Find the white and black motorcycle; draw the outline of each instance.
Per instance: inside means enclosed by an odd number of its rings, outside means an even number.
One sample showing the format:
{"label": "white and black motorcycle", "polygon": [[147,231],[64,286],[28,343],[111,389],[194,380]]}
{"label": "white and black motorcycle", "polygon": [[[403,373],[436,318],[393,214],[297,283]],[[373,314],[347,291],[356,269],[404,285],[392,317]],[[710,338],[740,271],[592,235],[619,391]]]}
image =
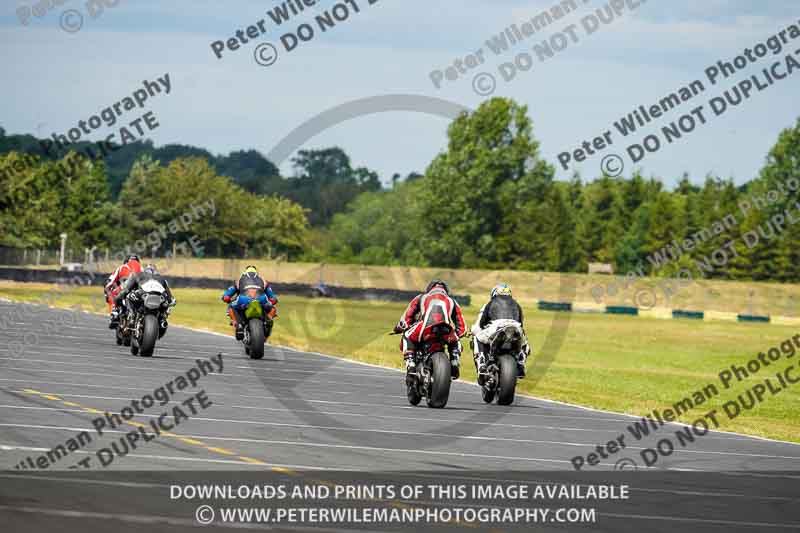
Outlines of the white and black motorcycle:
{"label": "white and black motorcycle", "polygon": [[166,332],[168,326],[167,319],[172,309],[172,302],[168,299],[165,287],[158,281],[150,279],[142,283],[140,287],[128,294],[125,300],[125,313],[121,316],[117,330],[117,345],[130,346],[131,354],[146,357],[152,356],[157,340],[162,338]]}
{"label": "white and black motorcycle", "polygon": [[482,398],[487,403],[492,403],[496,397],[498,405],[508,405],[513,404],[518,374],[519,355],[525,351],[526,355],[529,350],[527,338],[520,323],[513,320],[497,320],[473,336],[473,351],[477,353],[476,339],[488,347],[485,364],[486,371],[478,375],[478,382],[481,387]]}

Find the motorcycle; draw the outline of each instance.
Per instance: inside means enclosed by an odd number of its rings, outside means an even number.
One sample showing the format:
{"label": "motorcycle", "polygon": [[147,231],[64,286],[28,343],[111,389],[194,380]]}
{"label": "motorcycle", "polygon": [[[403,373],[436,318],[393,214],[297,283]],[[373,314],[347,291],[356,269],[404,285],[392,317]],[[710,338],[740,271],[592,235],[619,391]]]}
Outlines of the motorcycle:
{"label": "motorcycle", "polygon": [[244,344],[245,352],[252,359],[262,359],[264,355],[264,346],[271,334],[273,326],[273,322],[276,315],[276,309],[273,305],[267,312],[258,299],[261,295],[262,291],[252,288],[248,288],[245,295],[250,299],[244,310],[239,312],[244,316],[245,321],[241,338],[237,337]]}
{"label": "motorcycle", "polygon": [[416,351],[414,357],[416,372],[406,374],[407,397],[410,404],[416,406],[425,398],[429,407],[434,408],[444,408],[448,402],[452,376],[452,370],[447,341],[453,330],[449,324],[439,324],[431,328],[429,334],[423,338]]}
{"label": "motorcycle", "polygon": [[[498,405],[509,405],[513,403],[518,375],[518,355],[527,343],[525,334],[520,324],[515,321],[507,320],[495,325],[487,331],[479,334],[479,341],[490,346],[486,355],[486,372],[478,375],[478,383],[481,387],[482,397],[485,403],[492,403],[496,397]],[[473,352],[477,351],[475,344],[477,338],[473,337]]]}
{"label": "motorcycle", "polygon": [[116,329],[116,341],[118,345],[130,346],[131,354],[146,357],[152,356],[156,341],[164,336],[168,327],[167,318],[171,312],[172,306],[166,295],[166,290],[162,284],[155,280],[147,280],[139,288],[127,295],[125,299],[125,312],[120,316],[119,323]]}

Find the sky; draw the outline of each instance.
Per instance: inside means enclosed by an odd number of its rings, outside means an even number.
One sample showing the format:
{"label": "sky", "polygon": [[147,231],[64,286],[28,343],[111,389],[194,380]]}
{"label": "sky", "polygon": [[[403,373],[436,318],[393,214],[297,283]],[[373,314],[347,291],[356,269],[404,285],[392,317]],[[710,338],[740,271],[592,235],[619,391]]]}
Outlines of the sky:
{"label": "sky", "polygon": [[[100,141],[126,122],[151,111],[159,126],[145,135],[157,145],[176,143],[196,145],[217,154],[252,147],[268,155],[297,128],[310,121],[295,148],[343,147],[355,165],[376,169],[385,182],[395,173],[423,172],[432,159],[447,146],[446,131],[454,108],[474,109],[487,98],[473,90],[490,87],[486,73],[495,77],[494,96],[510,97],[528,106],[541,156],[556,167],[558,179],[567,179],[577,170],[585,180],[598,177],[605,156],[620,155],[626,177],[635,168],[672,186],[685,172],[697,184],[711,173],[743,183],[755,177],[781,130],[794,124],[800,114],[800,71],[694,129],[691,133],[634,163],[625,149],[680,117],[743,80],[800,48],[800,38],[779,55],[769,56],[711,87],[703,71],[721,60],[728,61],[800,19],[795,0],[650,0],[624,12],[589,35],[581,22],[608,2],[601,0],[578,0],[579,9],[498,56],[489,50],[487,39],[559,3],[555,0],[376,0],[320,1],[278,27],[267,14],[277,1],[147,0],[0,0],[0,37],[4,75],[0,90],[0,124],[8,133],[27,133],[43,137],[65,132],[140,88],[143,81],[170,75],[171,93],[154,96],[142,108],[125,114],[115,127],[101,127],[88,138]],[[626,139],[614,131],[613,123],[640,105],[651,105],[699,78],[708,90]],[[458,78],[435,87],[430,74],[481,50],[485,61]],[[572,151],[610,130],[613,144],[580,162],[571,161],[565,171],[558,163],[559,154]],[[228,39],[263,18],[265,33],[216,58],[210,43]],[[532,46],[554,38],[572,23],[578,39],[542,63]],[[498,69],[524,51],[534,59],[529,69],[506,82]],[[287,52],[280,38],[304,23],[312,24],[316,35]],[[313,18],[337,6],[348,17],[323,33]],[[253,57],[259,43],[272,43],[279,54],[270,66],[258,65]],[[285,175],[292,172],[289,160],[275,161]],[[34,4],[61,3],[34,15]],[[379,96],[378,104],[347,104]],[[418,98],[391,98],[387,95],[411,95]],[[24,25],[18,13],[29,13]]]}

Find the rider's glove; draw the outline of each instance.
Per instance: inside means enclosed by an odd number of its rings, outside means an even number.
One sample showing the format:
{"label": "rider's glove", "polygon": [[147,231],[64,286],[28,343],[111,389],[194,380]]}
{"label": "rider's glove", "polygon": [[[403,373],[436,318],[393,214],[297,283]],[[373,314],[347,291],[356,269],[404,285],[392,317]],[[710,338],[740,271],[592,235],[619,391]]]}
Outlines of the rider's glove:
{"label": "rider's glove", "polygon": [[231,301],[231,297],[227,295],[223,295],[222,297],[222,301],[223,301],[226,303],[230,303]]}

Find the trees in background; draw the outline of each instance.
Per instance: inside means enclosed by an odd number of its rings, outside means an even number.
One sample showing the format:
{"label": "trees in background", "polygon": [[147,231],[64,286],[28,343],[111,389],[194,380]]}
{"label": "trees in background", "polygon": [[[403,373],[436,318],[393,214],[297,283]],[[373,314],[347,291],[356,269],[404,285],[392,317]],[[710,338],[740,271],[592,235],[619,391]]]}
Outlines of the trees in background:
{"label": "trees in background", "polygon": [[[578,272],[585,272],[589,262],[611,263],[618,273],[637,271],[658,276],[673,275],[685,267],[695,275],[703,275],[698,262],[714,266],[704,275],[717,278],[800,281],[800,222],[800,207],[800,190],[790,191],[787,186],[792,177],[800,182],[800,122],[782,132],[758,179],[737,188],[731,180],[708,175],[702,185],[694,185],[685,175],[673,190],[665,190],[660,180],[636,173],[628,179],[603,176],[586,184],[576,175],[568,182],[553,182],[553,168],[540,159],[525,108],[507,99],[492,99],[470,114],[461,115],[449,128],[447,150],[437,156],[423,176],[385,192],[359,196],[344,213],[336,216],[323,244],[327,249],[315,255],[335,261],[375,264],[402,264],[449,267],[479,267]],[[721,249],[727,250],[726,260],[716,263],[710,258]],[[745,201],[754,206],[744,214],[739,206]],[[762,199],[765,208],[755,207],[754,196]],[[686,239],[696,243],[690,250],[682,247]],[[768,200],[777,193],[780,200]],[[774,225],[782,217],[782,227]]]}
{"label": "trees in background", "polygon": [[213,211],[209,208],[203,216],[195,216],[190,226],[171,235],[170,239],[184,242],[196,235],[208,253],[217,256],[249,256],[258,255],[294,257],[305,249],[308,236],[308,223],[304,209],[297,204],[284,198],[258,195],[246,191],[226,177],[218,175],[204,158],[176,159],[164,168],[147,157],[136,163],[120,195],[118,210],[122,229],[132,238],[164,226],[186,213],[194,212],[197,207],[213,202]]}
{"label": "trees in background", "polygon": [[[92,162],[71,152],[62,160],[76,164],[74,174],[64,176],[56,170],[57,163],[12,153],[0,156],[0,245],[24,248],[58,247],[60,233],[67,233],[73,248],[96,247],[118,250],[154,232],[162,236],[149,252],[159,255],[166,253],[177,243],[185,243],[196,237],[207,252],[216,255],[298,256],[306,249],[309,229],[305,209],[284,197],[257,195],[247,192],[226,177],[219,176],[204,158],[177,158],[165,167],[145,156],[134,164],[117,203],[112,204],[102,162]],[[189,227],[173,222],[186,213],[196,213],[195,206],[206,206],[213,201],[214,209],[206,207],[204,216],[193,215]]]}
{"label": "trees in background", "polygon": [[363,193],[354,199],[348,212],[335,215],[329,228],[324,230],[320,242],[321,248],[314,260],[330,260],[346,263],[357,263],[377,265],[416,264],[425,264],[425,259],[415,238],[418,233],[415,226],[421,215],[418,201],[422,184],[418,181],[397,184],[393,191],[379,191]]}
{"label": "trees in background", "polygon": [[361,193],[378,191],[382,188],[377,173],[364,167],[352,168],[349,156],[340,148],[333,147],[320,150],[300,150],[292,161],[295,169],[295,176],[282,181],[279,185],[280,189],[272,192],[288,197],[309,210],[309,223],[315,226],[328,225],[335,214],[344,210],[347,205]]}
{"label": "trees in background", "polygon": [[[201,149],[177,145],[161,147],[132,161],[114,202],[114,182],[105,163],[70,154],[58,159],[35,157],[12,151],[0,157],[0,245],[23,247],[56,247],[59,233],[67,230],[81,246],[113,246],[145,234],[199,204],[213,199],[217,214],[196,220],[190,229],[170,237],[163,247],[196,234],[212,256],[266,255],[363,264],[516,269],[583,272],[590,262],[612,263],[616,271],[671,275],[686,267],[698,276],[720,248],[728,250],[730,258],[704,274],[717,278],[800,281],[800,194],[800,121],[781,133],[758,178],[738,188],[731,180],[709,175],[700,185],[683,176],[672,191],[664,189],[660,180],[637,173],[626,179],[603,176],[585,183],[577,174],[568,182],[555,182],[553,168],[541,158],[526,108],[508,99],[494,98],[473,112],[460,115],[449,127],[447,148],[432,161],[424,174],[394,175],[390,190],[383,189],[376,173],[360,166],[354,169],[347,154],[339,148],[300,151],[294,159],[295,176],[282,178],[275,166],[253,150],[216,157]],[[4,137],[0,131],[0,148],[30,149],[30,136]],[[691,249],[674,245],[695,242]]]}
{"label": "trees in background", "polygon": [[63,231],[73,236],[78,246],[90,246],[98,242],[109,242],[114,230],[111,218],[112,208],[108,185],[102,163],[95,163],[74,154],[69,154],[59,162],[43,161],[36,157],[13,152],[0,156],[0,245],[24,248],[53,246],[59,242],[59,236]]}

